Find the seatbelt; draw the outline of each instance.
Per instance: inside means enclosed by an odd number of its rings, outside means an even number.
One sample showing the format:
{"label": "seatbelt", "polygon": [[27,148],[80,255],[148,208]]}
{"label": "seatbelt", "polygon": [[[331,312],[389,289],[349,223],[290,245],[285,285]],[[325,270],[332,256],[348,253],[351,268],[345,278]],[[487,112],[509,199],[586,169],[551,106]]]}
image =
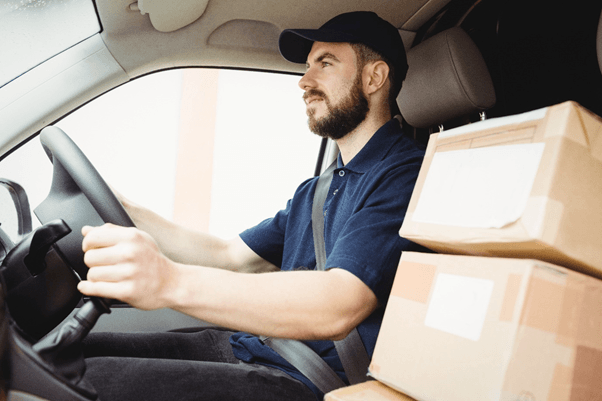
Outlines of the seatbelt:
{"label": "seatbelt", "polygon": [[[344,370],[350,383],[355,384],[363,382],[367,380],[367,373],[370,361],[369,357],[356,328],[354,328],[345,339],[334,342],[336,350],[343,365]],[[314,195],[312,209],[312,224],[316,262],[317,263],[316,270],[325,270],[326,266],[326,256],[324,234],[324,214],[323,209],[333,176],[337,161],[335,160],[323,174],[319,178]]]}
{"label": "seatbelt", "polygon": [[[302,342],[295,340],[275,338],[262,338],[263,341],[303,374],[324,393],[346,386],[343,382],[323,359],[310,348]],[[319,176],[314,195],[312,209],[312,225],[316,263],[316,270],[325,271],[326,255],[324,239],[324,219],[323,208],[330,186],[337,163],[336,160]],[[356,327],[345,339],[333,342],[350,384],[354,384],[366,381],[368,368],[370,360]]]}
{"label": "seatbelt", "polygon": [[324,360],[303,342],[296,340],[280,338],[261,338],[263,342],[275,351],[288,362],[306,377],[325,394],[329,392],[345,386],[344,382]]}

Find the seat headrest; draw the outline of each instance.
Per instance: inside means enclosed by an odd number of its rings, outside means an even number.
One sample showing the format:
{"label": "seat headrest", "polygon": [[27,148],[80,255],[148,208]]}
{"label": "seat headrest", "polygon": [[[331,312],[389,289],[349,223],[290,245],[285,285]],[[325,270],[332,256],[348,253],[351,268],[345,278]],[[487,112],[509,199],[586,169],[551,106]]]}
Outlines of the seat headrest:
{"label": "seat headrest", "polygon": [[397,100],[404,119],[411,125],[418,128],[426,128],[438,125],[453,119],[486,110],[495,104],[496,98],[492,80],[482,55],[475,44],[465,31],[455,26],[432,37],[409,50],[407,54],[409,70]]}

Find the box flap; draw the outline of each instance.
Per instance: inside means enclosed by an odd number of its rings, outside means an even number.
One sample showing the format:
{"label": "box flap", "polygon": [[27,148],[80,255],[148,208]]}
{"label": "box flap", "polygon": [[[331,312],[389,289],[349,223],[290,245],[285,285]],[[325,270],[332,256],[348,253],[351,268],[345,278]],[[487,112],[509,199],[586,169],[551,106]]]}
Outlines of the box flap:
{"label": "box flap", "polygon": [[592,155],[595,159],[602,162],[602,119],[587,110],[582,108],[578,108],[577,112],[583,127],[583,130]]}

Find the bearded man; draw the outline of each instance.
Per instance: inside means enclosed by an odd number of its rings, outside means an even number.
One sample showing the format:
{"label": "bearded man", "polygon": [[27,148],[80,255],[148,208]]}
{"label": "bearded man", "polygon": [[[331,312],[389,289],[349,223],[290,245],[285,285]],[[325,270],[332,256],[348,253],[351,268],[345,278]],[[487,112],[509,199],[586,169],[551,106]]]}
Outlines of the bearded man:
{"label": "bearded man", "polygon": [[423,157],[423,151],[403,133],[398,119],[392,117],[397,110],[395,99],[407,70],[406,57],[398,30],[370,11],[340,14],[316,30],[294,29],[282,32],[279,43],[281,54],[289,61],[306,64],[306,71],[298,85],[303,89],[310,129],[316,134],[335,140],[341,153],[327,175],[332,178],[323,206],[323,236],[326,258],[324,271],[316,271],[312,215],[313,196],[319,179],[314,177],[301,184],[284,210],[228,241],[180,227],[125,199],[121,200],[138,228],[126,228],[109,225],[83,228],[85,261],[90,268],[87,278],[77,287],[86,295],[119,299],[141,309],[171,308],[233,331],[208,329],[192,333],[122,334],[98,334],[89,337],[86,348],[88,370],[86,377],[97,389],[101,399],[256,400],[320,400],[324,391],[294,364],[273,349],[265,337],[303,340],[344,382],[348,380],[332,340],[340,340],[356,330],[368,356],[372,354],[401,252],[418,248],[398,235]]}

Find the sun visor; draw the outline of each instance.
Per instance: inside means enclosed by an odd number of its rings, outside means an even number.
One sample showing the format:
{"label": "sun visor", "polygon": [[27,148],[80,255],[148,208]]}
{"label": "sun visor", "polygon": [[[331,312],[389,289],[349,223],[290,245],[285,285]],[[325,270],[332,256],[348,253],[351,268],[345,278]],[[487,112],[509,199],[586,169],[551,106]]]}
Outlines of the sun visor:
{"label": "sun visor", "polygon": [[138,2],[131,5],[130,8],[139,10],[142,15],[149,14],[150,20],[154,28],[161,32],[171,32],[177,30],[190,24],[197,20],[204,12],[208,4],[209,0],[179,0],[176,2],[166,2],[162,0],[138,0]]}

